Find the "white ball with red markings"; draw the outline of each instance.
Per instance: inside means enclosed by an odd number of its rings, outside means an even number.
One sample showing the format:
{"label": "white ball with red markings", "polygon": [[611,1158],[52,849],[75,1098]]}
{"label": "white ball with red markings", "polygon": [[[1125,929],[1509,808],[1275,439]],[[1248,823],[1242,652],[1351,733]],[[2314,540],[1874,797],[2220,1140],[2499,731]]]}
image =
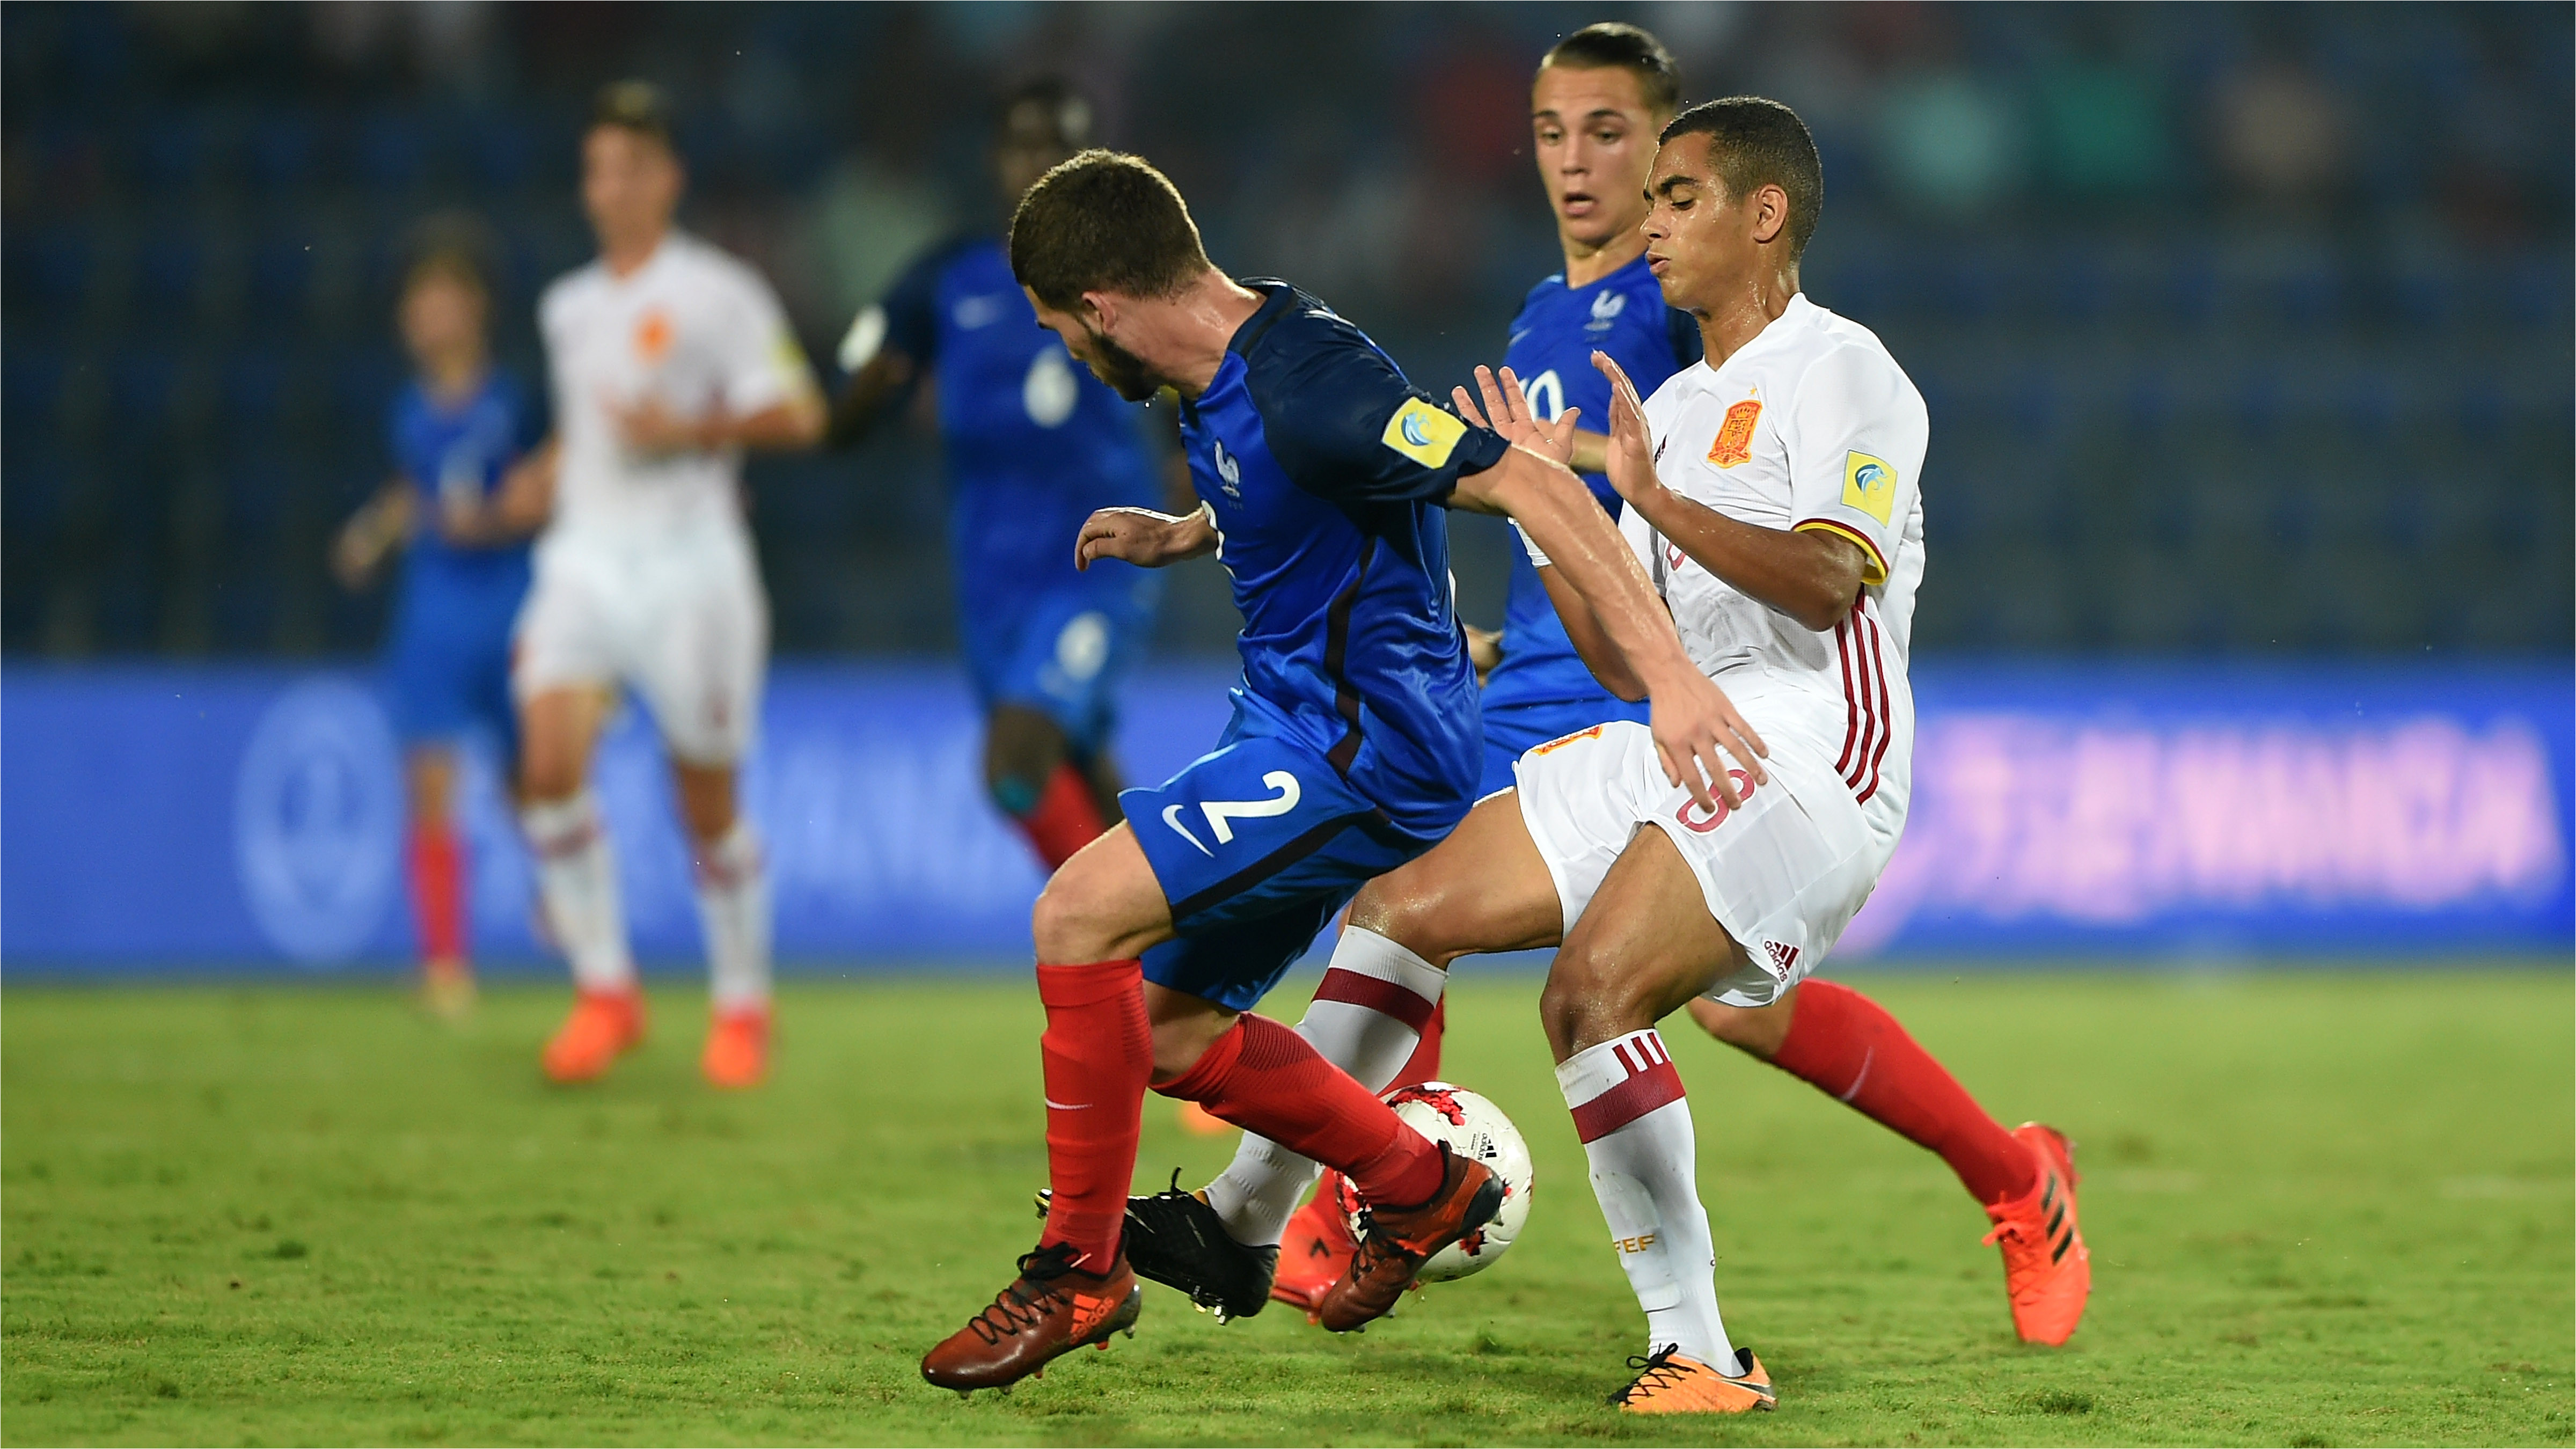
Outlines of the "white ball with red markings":
{"label": "white ball with red markings", "polygon": [[[1480,1162],[1504,1185],[1504,1200],[1495,1217],[1481,1229],[1429,1258],[1418,1272],[1417,1283],[1452,1281],[1481,1272],[1503,1256],[1527,1220],[1534,1183],[1533,1166],[1528,1146],[1515,1125],[1494,1103],[1477,1093],[1444,1083],[1432,1082],[1392,1090],[1383,1097],[1406,1123],[1434,1142],[1446,1142],[1455,1154]],[[1347,1179],[1342,1179],[1340,1206],[1356,1238],[1361,1232],[1360,1215],[1365,1205]]]}

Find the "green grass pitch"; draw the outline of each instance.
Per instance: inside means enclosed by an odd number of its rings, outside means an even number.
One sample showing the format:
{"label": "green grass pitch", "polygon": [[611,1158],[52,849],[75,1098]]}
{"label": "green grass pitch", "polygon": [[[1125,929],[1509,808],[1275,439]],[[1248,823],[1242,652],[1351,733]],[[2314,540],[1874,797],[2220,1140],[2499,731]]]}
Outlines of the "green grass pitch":
{"label": "green grass pitch", "polygon": [[[0,1432],[8,1442],[1705,1443],[2569,1443],[2576,1318],[2576,1085],[2569,972],[2425,967],[2365,973],[1891,975],[1864,979],[2001,1117],[2052,1119],[2077,1136],[2097,1284],[2087,1325],[2064,1351],[2015,1344],[1983,1219],[1938,1162],[1801,1084],[1674,1025],[1673,1048],[1692,1090],[1727,1322],[1775,1371],[1779,1412],[1737,1420],[1627,1419],[1601,1405],[1641,1335],[1547,1065],[1529,976],[1461,973],[1446,1075],[1494,1096],[1531,1137],[1540,1173],[1530,1228],[1505,1263],[1474,1281],[1435,1288],[1365,1336],[1333,1339],[1282,1310],[1224,1327],[1150,1286],[1139,1334],[1001,1396],[961,1402],[918,1381],[916,1356],[988,1298],[1035,1236],[1029,1194],[1043,1179],[1034,994],[1016,977],[790,985],[776,1081],[756,1095],[716,1096],[694,1077],[703,1003],[692,990],[658,991],[657,1037],[596,1090],[547,1090],[533,1063],[562,991],[504,989],[461,1031],[415,1018],[382,988],[9,988],[0,1023]],[[1159,1098],[1150,1102],[1139,1179],[1210,1174],[1231,1142],[1184,1137]],[[1272,1004],[1293,1019],[1309,977]]]}

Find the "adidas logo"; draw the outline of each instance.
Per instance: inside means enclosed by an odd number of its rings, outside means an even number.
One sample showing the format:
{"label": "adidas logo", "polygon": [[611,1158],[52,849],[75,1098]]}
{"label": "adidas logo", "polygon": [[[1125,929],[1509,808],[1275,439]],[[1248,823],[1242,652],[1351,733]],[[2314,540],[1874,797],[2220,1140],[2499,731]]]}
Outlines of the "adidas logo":
{"label": "adidas logo", "polygon": [[1791,973],[1800,953],[1799,948],[1774,941],[1765,941],[1765,947],[1772,960],[1774,973],[1785,981]]}

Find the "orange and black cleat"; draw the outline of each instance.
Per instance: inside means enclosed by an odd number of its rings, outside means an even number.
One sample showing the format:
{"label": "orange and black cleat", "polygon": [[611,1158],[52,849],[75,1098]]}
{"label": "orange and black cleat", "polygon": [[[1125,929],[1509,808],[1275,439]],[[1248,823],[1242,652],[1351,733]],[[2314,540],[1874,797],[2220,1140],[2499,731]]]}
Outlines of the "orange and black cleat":
{"label": "orange and black cleat", "polygon": [[1766,1371],[1750,1348],[1738,1350],[1743,1372],[1731,1376],[1703,1362],[1679,1355],[1677,1346],[1668,1346],[1645,1358],[1631,1357],[1628,1366],[1639,1371],[1629,1384],[1609,1396],[1608,1402],[1625,1412],[1645,1414],[1724,1414],[1774,1410],[1777,1397]]}
{"label": "orange and black cleat", "polygon": [[1338,1333],[1355,1330],[1391,1311],[1426,1259],[1491,1221],[1502,1205],[1505,1185],[1480,1163],[1457,1155],[1444,1141],[1438,1145],[1444,1168],[1443,1185],[1424,1203],[1408,1207],[1371,1206],[1362,1213],[1363,1234],[1342,1277],[1327,1290],[1312,1316],[1327,1330]]}
{"label": "orange and black cleat", "polygon": [[646,1018],[641,992],[630,986],[621,991],[580,990],[571,1013],[541,1053],[541,1067],[548,1078],[560,1084],[584,1083],[604,1075],[619,1056],[639,1045],[645,1036]]}
{"label": "orange and black cleat", "polygon": [[1084,1346],[1107,1347],[1110,1336],[1123,1331],[1132,1337],[1141,1306],[1142,1290],[1122,1251],[1105,1274],[1087,1273],[1074,1266],[1075,1254],[1068,1244],[1045,1245],[1018,1260],[1019,1276],[963,1328],[932,1349],[922,1361],[922,1374],[929,1383],[967,1395],[979,1388],[1005,1390],[1023,1378],[1040,1375],[1051,1360]]}
{"label": "orange and black cleat", "polygon": [[2038,1166],[2038,1181],[2028,1194],[1986,1208],[1995,1225],[1983,1241],[2000,1245],[2006,1270],[2008,1294],[2016,1332],[2023,1341],[2054,1346],[2064,1344],[2076,1330],[2085,1311],[2090,1288],[2089,1252],[2079,1231],[2075,1194],[2078,1177],[2072,1161],[2073,1144],[2058,1130],[2038,1123],[2026,1123],[2011,1134],[2031,1149]]}

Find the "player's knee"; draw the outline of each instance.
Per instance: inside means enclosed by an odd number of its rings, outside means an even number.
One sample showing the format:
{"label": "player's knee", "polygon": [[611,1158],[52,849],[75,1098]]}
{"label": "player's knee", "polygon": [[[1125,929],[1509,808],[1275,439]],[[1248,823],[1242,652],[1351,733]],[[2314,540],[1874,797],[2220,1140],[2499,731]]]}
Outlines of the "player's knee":
{"label": "player's knee", "polygon": [[1654,1014],[1646,1004],[1650,994],[1635,972],[1618,969],[1617,964],[1589,952],[1560,950],[1543,988],[1540,1005],[1543,1029],[1559,1060],[1598,1043],[1654,1024]]}
{"label": "player's knee", "polygon": [[1106,937],[1100,914],[1077,884],[1067,883],[1060,874],[1043,889],[1032,910],[1032,938],[1039,962],[1078,964],[1106,959]]}
{"label": "player's knee", "polygon": [[1448,937],[1456,933],[1444,930],[1444,903],[1439,893],[1425,890],[1404,879],[1405,871],[1374,879],[1359,892],[1349,909],[1347,923],[1391,940],[1436,965],[1446,967],[1463,949]]}

